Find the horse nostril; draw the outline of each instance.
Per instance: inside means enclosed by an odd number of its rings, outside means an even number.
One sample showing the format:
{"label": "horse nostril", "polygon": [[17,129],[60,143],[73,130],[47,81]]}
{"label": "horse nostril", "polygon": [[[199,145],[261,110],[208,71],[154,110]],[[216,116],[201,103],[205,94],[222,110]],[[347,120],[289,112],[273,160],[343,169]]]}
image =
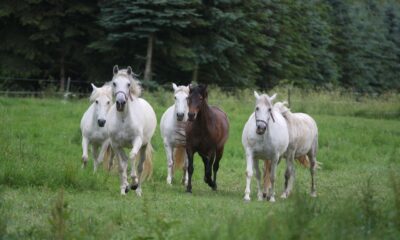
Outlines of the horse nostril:
{"label": "horse nostril", "polygon": [[101,128],[102,127],[105,125],[106,121],[107,120],[101,119],[98,120],[98,124]]}

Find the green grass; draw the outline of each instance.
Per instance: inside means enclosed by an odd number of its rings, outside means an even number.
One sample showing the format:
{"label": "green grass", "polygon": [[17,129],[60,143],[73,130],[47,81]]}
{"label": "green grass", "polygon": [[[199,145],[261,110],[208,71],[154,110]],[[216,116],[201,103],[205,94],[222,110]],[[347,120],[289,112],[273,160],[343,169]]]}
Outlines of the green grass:
{"label": "green grass", "polygon": [[[396,239],[400,233],[400,164],[398,160],[400,153],[400,116],[399,95],[390,95],[379,99],[359,98],[338,93],[323,93],[292,91],[292,111],[305,111],[316,119],[320,132],[318,160],[323,163],[323,168],[317,174],[318,199],[309,198],[310,178],[308,170],[296,164],[296,176],[295,191],[288,200],[277,199],[275,204],[257,201],[255,180],[252,184],[252,200],[249,204],[242,201],[245,184],[245,163],[241,140],[242,128],[253,108],[253,92],[242,91],[230,96],[215,90],[210,93],[210,103],[221,106],[227,113],[230,121],[230,135],[221,164],[218,179],[219,191],[213,192],[203,181],[203,165],[199,158],[195,157],[195,172],[193,178],[193,194],[187,194],[179,183],[181,172],[176,173],[174,186],[167,186],[165,155],[158,128],[152,141],[155,152],[153,178],[143,184],[143,198],[138,198],[132,191],[125,197],[119,195],[119,183],[117,171],[111,173],[101,170],[95,175],[92,171],[92,159],[87,169],[81,170],[81,153],[79,123],[83,113],[88,106],[86,99],[65,102],[57,99],[0,98],[1,129],[0,134],[0,238],[9,239],[192,239],[290,239],[374,239],[379,238]],[[152,104],[159,118],[172,101],[171,92],[145,93],[144,97]],[[283,191],[284,162],[278,166],[277,196]],[[284,101],[285,89],[277,89],[279,99]]]}

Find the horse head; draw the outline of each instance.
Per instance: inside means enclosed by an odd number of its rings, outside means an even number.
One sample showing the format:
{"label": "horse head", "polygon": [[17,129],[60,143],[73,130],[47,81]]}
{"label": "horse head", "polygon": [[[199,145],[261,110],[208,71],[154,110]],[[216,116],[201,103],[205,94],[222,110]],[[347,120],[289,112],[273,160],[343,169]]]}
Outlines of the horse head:
{"label": "horse head", "polygon": [[189,91],[189,87],[185,86],[180,86],[178,87],[174,82],[173,85],[174,92],[175,106],[175,110],[176,116],[178,121],[182,121],[184,119],[185,115],[188,111],[188,101]]}
{"label": "horse head", "polygon": [[189,121],[194,121],[196,118],[200,109],[205,105],[203,104],[207,104],[207,99],[208,95],[207,90],[207,85],[204,85],[200,84],[200,85],[193,87],[190,84],[189,88],[190,90],[188,100],[188,105],[189,109],[188,116]]}
{"label": "horse head", "polygon": [[276,94],[275,94],[271,97],[270,97],[266,94],[259,95],[256,91],[254,91],[254,95],[256,99],[255,113],[256,127],[256,133],[260,135],[264,134],[268,126],[268,122],[269,122],[271,118],[275,122],[274,117],[272,111],[273,106],[272,101],[276,98]]}
{"label": "horse head", "polygon": [[106,116],[111,106],[112,95],[112,91],[110,86],[108,85],[103,85],[105,86],[99,88],[97,87],[93,84],[91,84],[93,89],[92,93],[90,97],[90,101],[94,103],[94,116],[96,119],[99,127],[104,127],[106,122]]}
{"label": "horse head", "polygon": [[117,111],[123,112],[126,104],[129,99],[133,102],[133,97],[138,97],[141,93],[141,87],[138,81],[134,78],[135,76],[133,73],[132,69],[129,65],[126,69],[119,70],[116,64],[113,69],[113,76],[112,83],[113,91],[116,101],[116,105]]}

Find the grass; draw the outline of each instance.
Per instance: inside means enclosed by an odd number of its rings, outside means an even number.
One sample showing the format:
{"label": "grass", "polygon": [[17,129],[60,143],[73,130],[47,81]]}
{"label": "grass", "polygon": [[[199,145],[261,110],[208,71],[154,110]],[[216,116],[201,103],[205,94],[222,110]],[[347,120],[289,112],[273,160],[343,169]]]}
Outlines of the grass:
{"label": "grass", "polygon": [[[252,184],[252,200],[249,204],[242,201],[245,184],[245,163],[241,140],[242,128],[253,108],[254,101],[252,91],[243,91],[228,95],[214,89],[210,94],[210,103],[221,106],[227,113],[230,120],[230,135],[221,164],[218,178],[219,190],[214,193],[203,181],[203,167],[199,158],[195,157],[195,170],[193,180],[193,195],[187,194],[179,183],[181,172],[176,173],[174,186],[167,186],[165,155],[158,128],[152,141],[155,152],[153,178],[143,184],[144,197],[140,198],[131,193],[124,197],[120,196],[118,175],[116,171],[109,173],[101,169],[96,175],[92,171],[92,159],[87,169],[81,170],[81,154],[79,121],[88,104],[87,99],[66,101],[55,99],[0,98],[0,112],[2,124],[0,131],[0,238],[9,239],[231,239],[336,239],[340,238],[371,239],[382,238],[395,240],[400,232],[400,178],[398,157],[400,153],[400,115],[399,96],[393,95],[375,99],[345,95],[338,92],[323,93],[292,91],[291,100],[293,111],[305,111],[316,119],[320,132],[318,160],[323,163],[323,169],[317,173],[317,188],[319,196],[315,199],[309,198],[310,179],[308,170],[296,164],[296,176],[295,191],[288,200],[277,199],[275,204],[256,201],[255,180]],[[144,97],[152,104],[159,118],[172,101],[171,92],[145,93]],[[283,190],[283,176],[285,165],[284,161],[278,168],[277,195]],[[279,99],[283,100],[286,93],[284,89],[277,89]]]}

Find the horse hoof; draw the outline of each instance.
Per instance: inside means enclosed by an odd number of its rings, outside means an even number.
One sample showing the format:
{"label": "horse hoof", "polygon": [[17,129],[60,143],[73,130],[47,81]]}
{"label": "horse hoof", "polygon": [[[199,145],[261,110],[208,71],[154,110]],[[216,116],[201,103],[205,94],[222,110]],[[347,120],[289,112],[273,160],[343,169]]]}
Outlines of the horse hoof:
{"label": "horse hoof", "polygon": [[192,192],[192,190],[190,189],[186,189],[186,192],[191,194]]}
{"label": "horse hoof", "polygon": [[244,197],[244,199],[243,199],[245,203],[250,203],[251,200],[250,197]]}
{"label": "horse hoof", "polygon": [[267,199],[268,201],[273,203],[274,201],[275,203],[275,197],[271,196],[270,198],[269,196],[269,200],[267,196]]}
{"label": "horse hoof", "polygon": [[136,190],[138,188],[138,184],[132,184],[130,188],[133,190]]}
{"label": "horse hoof", "polygon": [[125,194],[129,192],[129,187],[126,187],[125,190]]}
{"label": "horse hoof", "polygon": [[287,199],[288,195],[285,191],[284,193],[281,194],[283,195],[279,196],[283,199]]}
{"label": "horse hoof", "polygon": [[266,199],[267,198],[267,194],[265,193],[263,193],[263,199]]}

